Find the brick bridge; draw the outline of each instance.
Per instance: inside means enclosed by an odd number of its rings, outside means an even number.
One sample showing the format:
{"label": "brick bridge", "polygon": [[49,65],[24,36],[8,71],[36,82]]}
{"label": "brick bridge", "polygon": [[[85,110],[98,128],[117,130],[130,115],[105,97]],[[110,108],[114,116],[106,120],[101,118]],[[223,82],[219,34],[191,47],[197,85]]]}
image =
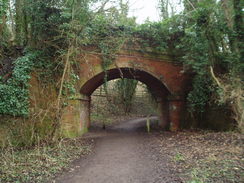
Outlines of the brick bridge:
{"label": "brick bridge", "polygon": [[[124,78],[135,79],[142,82],[148,86],[157,99],[159,110],[160,127],[164,128],[168,128],[173,131],[175,131],[179,129],[185,98],[186,89],[188,81],[188,76],[184,72],[182,65],[178,63],[171,57],[167,55],[150,52],[128,51],[123,51],[116,55],[116,60],[107,70],[107,81],[119,78]],[[61,125],[65,136],[76,136],[85,132],[86,132],[90,125],[90,112],[91,94],[100,86],[104,83],[105,73],[102,68],[102,57],[100,53],[88,52],[80,55],[80,59],[78,63],[80,64],[80,79],[77,87],[79,91],[76,96],[71,99],[68,106],[66,107],[62,116],[62,121]]]}

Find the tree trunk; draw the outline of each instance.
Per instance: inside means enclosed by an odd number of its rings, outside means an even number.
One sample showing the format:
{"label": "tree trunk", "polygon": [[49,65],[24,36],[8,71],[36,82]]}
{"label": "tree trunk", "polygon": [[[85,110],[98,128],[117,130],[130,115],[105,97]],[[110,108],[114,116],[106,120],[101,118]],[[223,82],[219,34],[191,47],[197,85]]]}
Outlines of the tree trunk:
{"label": "tree trunk", "polygon": [[243,21],[242,4],[243,4],[241,0],[233,0],[234,16],[234,30],[236,34],[235,38],[236,46],[236,50],[239,55],[239,58],[243,57],[243,38],[244,40],[243,36],[244,32],[243,34],[244,29],[243,26]]}
{"label": "tree trunk", "polygon": [[7,17],[6,16],[9,2],[7,1],[9,0],[3,0],[2,4],[1,2],[0,11],[0,36],[3,37],[3,35],[6,25],[6,21]]}
{"label": "tree trunk", "polygon": [[231,31],[229,34],[229,36],[231,51],[237,55],[239,59],[240,57],[241,59],[241,54],[243,57],[242,41],[243,43],[243,22],[242,11],[241,0],[222,0],[221,2],[226,21],[228,27]]}
{"label": "tree trunk", "polygon": [[16,38],[16,44],[19,46],[25,46],[27,42],[27,21],[25,9],[25,0],[16,0],[15,6],[16,16],[15,21],[16,25],[15,32],[16,30],[16,35],[15,40]]}
{"label": "tree trunk", "polygon": [[6,24],[6,15],[4,15],[0,18],[2,19],[0,23],[0,35],[2,38],[3,34]]}

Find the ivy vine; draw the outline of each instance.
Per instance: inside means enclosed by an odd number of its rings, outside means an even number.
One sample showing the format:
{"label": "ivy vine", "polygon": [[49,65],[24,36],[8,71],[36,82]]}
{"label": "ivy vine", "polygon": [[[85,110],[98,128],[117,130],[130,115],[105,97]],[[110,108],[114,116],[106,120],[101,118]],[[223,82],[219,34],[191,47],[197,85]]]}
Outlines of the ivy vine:
{"label": "ivy vine", "polygon": [[29,85],[30,87],[29,81],[31,76],[30,75],[34,65],[34,63],[40,53],[41,52],[30,52],[23,56],[18,58],[14,63],[14,69],[12,73],[12,77],[5,82],[1,76],[0,79],[0,114],[10,115],[15,116],[28,116],[29,112]]}

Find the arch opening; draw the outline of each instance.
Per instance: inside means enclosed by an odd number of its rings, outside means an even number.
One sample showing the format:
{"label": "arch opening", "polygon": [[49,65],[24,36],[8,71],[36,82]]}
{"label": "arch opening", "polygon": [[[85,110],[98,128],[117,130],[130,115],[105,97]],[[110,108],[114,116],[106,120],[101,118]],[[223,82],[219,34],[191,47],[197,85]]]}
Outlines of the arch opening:
{"label": "arch opening", "polygon": [[116,69],[111,69],[106,71],[106,73],[102,72],[96,75],[85,83],[81,88],[80,92],[84,95],[89,96],[100,86],[105,83],[105,76],[107,81],[108,81],[120,78],[134,79],[139,81],[143,83],[148,86],[148,87],[155,97],[164,97],[170,94],[171,93],[164,83],[150,73],[147,72],[142,70],[130,68],[114,68]]}
{"label": "arch opening", "polygon": [[137,80],[145,84],[148,88],[156,100],[158,113],[159,123],[158,123],[160,127],[165,128],[169,128],[169,104],[167,99],[168,97],[171,93],[165,84],[159,79],[152,74],[142,70],[130,68],[116,68],[108,70],[106,72],[102,72],[94,76],[90,79],[81,87],[80,92],[83,96],[87,96],[88,100],[82,102],[86,103],[87,108],[83,111],[86,111],[85,117],[81,117],[85,123],[87,125],[85,125],[89,130],[89,128],[91,124],[91,96],[94,91],[105,83],[105,76],[106,78],[106,82],[109,81],[121,78],[132,79]]}
{"label": "arch opening", "polygon": [[[106,91],[104,85],[97,88],[91,96],[91,124],[90,129],[98,129],[105,128],[117,127],[125,123],[130,124],[123,126],[129,128],[134,128],[134,130],[140,130],[146,131],[146,125],[145,121],[148,117],[150,120],[150,125],[151,129],[157,129],[158,123],[158,111],[157,104],[152,95],[148,90],[147,86],[139,81],[130,79],[126,79],[123,81],[120,79],[116,79],[106,83]],[[131,122],[135,120],[135,123]]]}

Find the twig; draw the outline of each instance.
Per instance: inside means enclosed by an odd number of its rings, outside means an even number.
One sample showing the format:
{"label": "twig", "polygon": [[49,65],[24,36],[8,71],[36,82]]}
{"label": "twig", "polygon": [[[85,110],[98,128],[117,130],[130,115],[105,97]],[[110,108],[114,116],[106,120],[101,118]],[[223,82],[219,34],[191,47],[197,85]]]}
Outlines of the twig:
{"label": "twig", "polygon": [[213,68],[214,67],[210,66],[210,71],[211,75],[216,82],[217,84],[220,88],[224,89],[217,77],[216,77],[214,73]]}
{"label": "twig", "polygon": [[69,47],[66,59],[65,66],[64,68],[62,77],[60,86],[58,98],[57,105],[57,109],[59,110],[60,103],[63,87],[64,81],[66,73],[68,66],[70,54],[70,49]]}
{"label": "twig", "polygon": [[68,68],[70,55],[71,55],[71,48],[73,47],[69,47],[66,59],[65,66],[64,68],[62,77],[60,86],[59,93],[57,101],[57,107],[56,105],[57,109],[56,114],[56,119],[53,125],[53,129],[50,135],[50,138],[53,138],[59,124],[60,107],[61,96],[62,94],[63,86],[65,78],[66,73]]}
{"label": "twig", "polygon": [[114,62],[116,67],[119,71],[120,72],[120,76],[123,80],[124,76],[122,70],[121,70],[116,61]]}
{"label": "twig", "polygon": [[194,10],[196,9],[193,4],[192,4],[190,0],[187,0],[187,1],[191,6]]}

